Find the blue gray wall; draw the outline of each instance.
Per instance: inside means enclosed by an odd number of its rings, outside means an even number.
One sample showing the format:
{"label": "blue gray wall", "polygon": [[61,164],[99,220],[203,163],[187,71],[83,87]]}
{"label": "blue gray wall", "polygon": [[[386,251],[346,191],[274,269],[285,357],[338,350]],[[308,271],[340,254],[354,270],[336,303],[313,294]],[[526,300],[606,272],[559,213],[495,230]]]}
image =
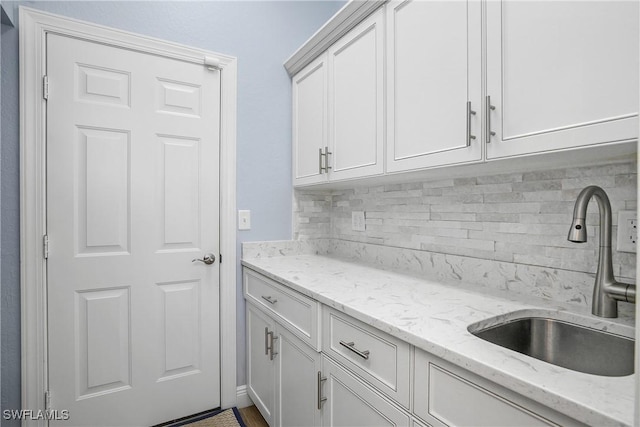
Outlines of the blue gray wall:
{"label": "blue gray wall", "polygon": [[[240,243],[244,241],[291,239],[291,95],[290,80],[282,65],[288,57],[346,2],[342,1],[247,1],[163,2],[133,1],[111,2],[73,1],[65,2],[51,1],[35,2],[25,1],[18,4],[66,16],[130,31],[238,57],[237,164],[237,208],[251,210],[252,231],[238,232],[238,256]],[[2,409],[20,408],[20,311],[19,252],[19,141],[18,92],[18,28],[2,26],[1,102],[2,114],[0,156],[0,190],[1,194],[0,253],[1,299],[0,303],[1,347]],[[244,307],[241,294],[241,283],[238,279],[238,359],[237,384],[245,384]],[[5,8],[12,11],[16,3],[3,1]]]}

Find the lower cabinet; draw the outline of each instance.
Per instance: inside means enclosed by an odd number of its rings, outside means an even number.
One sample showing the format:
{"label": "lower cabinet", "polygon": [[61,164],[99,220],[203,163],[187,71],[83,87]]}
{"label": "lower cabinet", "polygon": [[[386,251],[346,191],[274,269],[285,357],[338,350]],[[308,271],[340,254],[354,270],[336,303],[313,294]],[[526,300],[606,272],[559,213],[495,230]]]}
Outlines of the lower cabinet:
{"label": "lower cabinet", "polygon": [[313,349],[272,319],[260,309],[250,303],[246,304],[247,343],[247,384],[248,394],[267,422],[271,426],[320,426],[320,411],[317,404],[318,398],[318,374],[321,362],[320,353]]}
{"label": "lower cabinet", "polygon": [[[427,353],[332,308],[321,306],[323,322],[315,322],[310,336],[323,336],[321,351],[311,345],[317,340],[304,341],[293,329],[287,305],[276,310],[259,306],[252,299],[246,298],[247,358],[247,389],[250,397],[270,426],[304,427],[309,426],[410,426],[414,427],[471,426],[582,426],[584,425],[551,409],[453,364]],[[250,274],[262,280],[255,272]]]}
{"label": "lower cabinet", "polygon": [[247,302],[246,307],[247,357],[247,392],[267,423],[271,426],[275,426],[275,397],[276,393],[275,384],[275,364],[269,351],[271,337],[269,333],[275,331],[275,322],[267,315]]}
{"label": "lower cabinet", "polygon": [[323,403],[323,426],[410,426],[410,417],[344,368],[324,355],[322,361],[322,374],[324,379],[321,384],[322,398],[326,399]]}
{"label": "lower cabinet", "polygon": [[312,349],[284,328],[277,327],[277,345],[278,353],[275,357],[276,367],[276,426],[320,426],[320,408],[318,408],[318,386],[319,378],[318,373],[321,369],[321,357],[320,353]]}
{"label": "lower cabinet", "polygon": [[509,427],[514,426],[581,426],[584,425],[520,395],[419,349],[415,349],[414,384],[414,414],[434,427],[445,426]]}

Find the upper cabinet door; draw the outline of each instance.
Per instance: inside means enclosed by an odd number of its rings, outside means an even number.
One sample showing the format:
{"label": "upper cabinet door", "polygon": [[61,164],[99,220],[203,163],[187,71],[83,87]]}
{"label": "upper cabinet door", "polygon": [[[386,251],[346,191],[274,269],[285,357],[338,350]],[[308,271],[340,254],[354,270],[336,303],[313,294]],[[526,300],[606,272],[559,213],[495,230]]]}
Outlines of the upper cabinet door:
{"label": "upper cabinet door", "polygon": [[380,9],[352,30],[329,49],[328,57],[329,77],[329,106],[330,152],[329,159],[331,180],[368,176],[383,173],[384,127],[384,9]]}
{"label": "upper cabinet door", "polygon": [[487,154],[488,159],[557,150],[637,138],[638,86],[638,1],[488,1],[487,6],[487,93],[494,108],[490,110],[487,123],[494,135],[488,135]]}
{"label": "upper cabinet door", "polygon": [[408,0],[400,2],[392,2],[387,5],[387,50],[388,54],[387,105],[387,170],[391,172],[482,160],[481,126],[481,56],[482,26],[481,3],[477,1],[454,1]]}
{"label": "upper cabinet door", "polygon": [[294,185],[311,184],[326,181],[328,176],[323,169],[326,165],[324,157],[320,155],[320,151],[324,152],[328,145],[327,136],[327,70],[326,55],[322,55],[293,77],[292,84],[293,106],[293,177]]}

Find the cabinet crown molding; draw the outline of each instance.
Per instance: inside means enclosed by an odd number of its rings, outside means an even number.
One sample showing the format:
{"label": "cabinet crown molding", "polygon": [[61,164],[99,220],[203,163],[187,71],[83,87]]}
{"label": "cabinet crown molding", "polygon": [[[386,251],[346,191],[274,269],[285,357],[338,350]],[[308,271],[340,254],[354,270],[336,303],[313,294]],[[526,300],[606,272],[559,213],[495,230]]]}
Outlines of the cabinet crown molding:
{"label": "cabinet crown molding", "polygon": [[351,0],[344,6],[317,31],[295,52],[285,61],[284,66],[290,76],[294,75],[316,58],[329,47],[373,12],[383,6],[389,0]]}

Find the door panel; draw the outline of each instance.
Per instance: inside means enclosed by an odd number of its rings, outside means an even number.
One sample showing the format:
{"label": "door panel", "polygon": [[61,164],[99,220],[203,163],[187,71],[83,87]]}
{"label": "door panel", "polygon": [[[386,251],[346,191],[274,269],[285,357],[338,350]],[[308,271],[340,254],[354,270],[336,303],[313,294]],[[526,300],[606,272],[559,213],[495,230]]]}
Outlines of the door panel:
{"label": "door panel", "polygon": [[129,349],[130,337],[129,288],[120,288],[76,293],[76,305],[77,321],[75,328],[78,333],[76,345],[78,352],[79,375],[78,380],[78,392],[79,398],[85,398],[98,393],[114,392],[131,388],[130,354]]}
{"label": "door panel", "polygon": [[77,173],[73,180],[77,190],[75,197],[78,203],[76,235],[79,237],[77,249],[77,253],[87,255],[101,253],[129,253],[130,209],[129,197],[130,187],[129,155],[130,151],[130,133],[114,130],[77,127],[77,160],[76,167]]}
{"label": "door panel", "polygon": [[219,329],[219,266],[195,262],[207,252],[219,254],[219,73],[203,66],[56,35],[47,35],[47,67],[51,90],[47,105],[47,232],[49,237],[48,290],[49,383],[55,409],[69,409],[71,425],[151,425],[220,406]]}

